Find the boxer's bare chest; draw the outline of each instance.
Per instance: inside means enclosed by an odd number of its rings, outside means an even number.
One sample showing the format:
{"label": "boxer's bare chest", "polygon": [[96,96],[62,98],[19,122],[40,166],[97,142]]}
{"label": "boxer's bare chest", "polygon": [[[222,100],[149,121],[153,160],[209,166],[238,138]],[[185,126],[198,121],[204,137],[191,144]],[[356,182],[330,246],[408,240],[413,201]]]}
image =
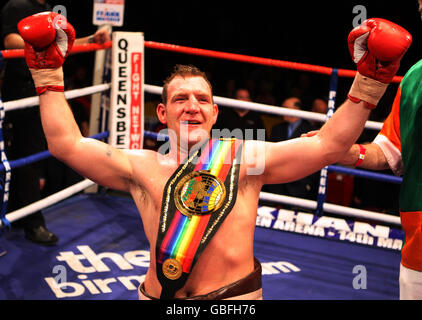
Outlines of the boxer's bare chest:
{"label": "boxer's bare chest", "polygon": [[[146,234],[150,242],[153,243],[156,241],[157,232],[160,219],[161,209],[163,201],[163,196],[167,183],[178,167],[175,163],[169,162],[154,162],[152,160],[148,166],[143,166],[133,173],[138,176],[131,188],[131,193],[134,200],[140,213]],[[246,196],[250,202],[252,193],[250,189],[255,187],[246,174],[245,170],[241,167],[239,177],[237,194],[238,200],[242,201]]]}

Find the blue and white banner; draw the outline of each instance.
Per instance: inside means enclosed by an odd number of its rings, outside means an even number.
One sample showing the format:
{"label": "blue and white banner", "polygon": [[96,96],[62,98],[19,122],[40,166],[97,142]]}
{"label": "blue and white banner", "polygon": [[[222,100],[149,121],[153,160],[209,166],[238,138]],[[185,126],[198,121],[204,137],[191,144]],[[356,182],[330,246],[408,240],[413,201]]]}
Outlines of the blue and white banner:
{"label": "blue and white banner", "polygon": [[262,227],[325,238],[372,246],[400,251],[403,245],[404,233],[402,229],[396,229],[382,225],[371,224],[366,222],[354,221],[346,219],[323,216],[318,216],[311,213],[303,212],[299,212],[283,209],[277,209],[272,207],[260,206],[258,210],[256,225]]}
{"label": "blue and white banner", "polygon": [[124,0],[94,0],[93,13],[93,25],[103,25],[122,26],[124,19]]}

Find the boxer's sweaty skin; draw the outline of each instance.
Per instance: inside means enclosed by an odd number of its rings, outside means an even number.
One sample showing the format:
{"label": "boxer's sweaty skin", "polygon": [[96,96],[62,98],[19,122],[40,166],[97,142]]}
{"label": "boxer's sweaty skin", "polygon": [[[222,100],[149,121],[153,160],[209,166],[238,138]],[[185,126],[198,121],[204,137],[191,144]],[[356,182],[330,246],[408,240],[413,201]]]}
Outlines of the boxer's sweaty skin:
{"label": "boxer's sweaty skin", "polygon": [[[164,187],[167,181],[187,154],[187,150],[199,140],[193,137],[192,132],[199,129],[209,132],[217,117],[218,110],[211,100],[211,91],[202,77],[177,77],[169,84],[167,105],[157,107],[158,117],[172,129],[178,139],[170,139],[171,151],[164,157],[154,151],[142,150],[135,152],[126,152],[115,149],[101,142],[81,137],[63,96],[53,92],[48,92],[40,96],[42,120],[50,148],[53,154],[83,175],[104,186],[129,192],[133,197],[142,217],[143,225],[151,246],[151,263],[145,279],[145,289],[152,296],[159,297],[162,290],[155,273],[155,246]],[[352,144],[359,136],[369,112],[362,103],[356,104],[347,100],[327,124],[313,137],[296,139],[278,143],[271,143],[260,141],[245,141],[240,172],[237,200],[232,210],[198,260],[185,286],[176,293],[176,297],[182,297],[205,294],[244,277],[253,270],[253,238],[260,190],[264,183],[278,183],[292,181],[308,175],[337,160]],[[250,174],[250,170],[260,166],[264,166],[261,174]],[[190,119],[198,120],[192,125],[184,121]],[[184,130],[189,131],[183,138],[180,133]]]}

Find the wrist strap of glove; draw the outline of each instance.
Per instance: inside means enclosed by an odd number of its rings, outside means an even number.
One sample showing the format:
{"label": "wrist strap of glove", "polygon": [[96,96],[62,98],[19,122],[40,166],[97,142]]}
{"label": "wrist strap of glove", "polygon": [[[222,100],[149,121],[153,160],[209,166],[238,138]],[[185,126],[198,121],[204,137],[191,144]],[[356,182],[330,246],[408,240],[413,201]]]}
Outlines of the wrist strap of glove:
{"label": "wrist strap of glove", "polygon": [[35,85],[37,94],[40,95],[48,90],[52,91],[56,91],[63,92],[64,88],[63,71],[61,67],[54,69],[29,69],[32,75],[33,80]]}
{"label": "wrist strap of glove", "polygon": [[361,101],[365,101],[365,106],[370,109],[374,109],[385,92],[387,87],[388,87],[388,83],[383,83],[365,76],[364,76],[358,72],[357,73],[348,95],[348,98],[352,101],[356,103]]}
{"label": "wrist strap of glove", "polygon": [[365,149],[360,143],[359,145],[360,153],[358,157],[358,159],[354,166],[357,167],[359,167],[362,163],[365,158],[366,151],[366,147]]}

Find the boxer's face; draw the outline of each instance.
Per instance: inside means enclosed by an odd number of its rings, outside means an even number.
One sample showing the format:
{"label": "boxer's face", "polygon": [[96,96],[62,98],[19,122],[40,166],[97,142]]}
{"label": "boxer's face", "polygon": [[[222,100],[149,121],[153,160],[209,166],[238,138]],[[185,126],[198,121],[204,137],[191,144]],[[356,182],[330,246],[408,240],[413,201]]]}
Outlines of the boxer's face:
{"label": "boxer's face", "polygon": [[211,89],[206,81],[202,77],[196,76],[191,76],[185,77],[177,76],[169,83],[167,91],[167,101],[166,105],[160,104],[157,108],[157,114],[160,121],[168,126],[169,130],[173,130],[178,138],[182,140],[187,141],[190,147],[205,137],[209,138],[212,127],[216,121],[218,113],[218,106],[213,103]]}
{"label": "boxer's face", "polygon": [[[300,107],[296,104],[300,102],[301,101],[297,98],[292,98],[289,98],[283,101],[282,105],[281,105],[282,107],[296,110],[300,110]],[[286,122],[292,123],[297,121],[301,119],[300,118],[292,116],[285,116],[283,117]]]}

